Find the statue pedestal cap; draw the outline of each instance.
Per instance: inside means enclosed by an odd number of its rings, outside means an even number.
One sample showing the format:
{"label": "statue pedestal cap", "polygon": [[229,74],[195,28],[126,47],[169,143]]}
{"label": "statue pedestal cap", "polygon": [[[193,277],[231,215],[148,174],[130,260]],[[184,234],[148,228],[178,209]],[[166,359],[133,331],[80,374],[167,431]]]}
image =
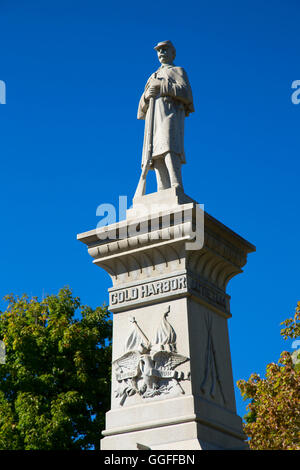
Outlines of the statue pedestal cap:
{"label": "statue pedestal cap", "polygon": [[[126,220],[98,230],[93,230],[78,235],[78,239],[86,245],[94,263],[108,272],[112,280],[112,286],[109,290],[109,308],[113,313],[113,353],[111,409],[106,415],[106,426],[101,443],[101,449],[136,449],[140,448],[173,450],[208,449],[246,449],[241,421],[236,412],[227,322],[230,317],[230,298],[226,291],[226,287],[231,278],[240,273],[247,260],[248,253],[255,251],[255,247],[208,214],[199,212],[196,202],[184,194],[182,190],[171,188],[166,190],[144,196],[134,201],[133,207],[127,211]],[[193,241],[199,220],[202,224],[203,234],[202,242]]]}

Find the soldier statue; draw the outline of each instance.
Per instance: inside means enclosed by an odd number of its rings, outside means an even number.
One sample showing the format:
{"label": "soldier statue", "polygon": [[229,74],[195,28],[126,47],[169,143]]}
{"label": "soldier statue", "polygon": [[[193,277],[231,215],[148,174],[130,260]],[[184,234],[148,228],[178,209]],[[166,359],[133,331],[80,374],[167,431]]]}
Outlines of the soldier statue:
{"label": "soldier statue", "polygon": [[183,189],[181,170],[181,164],[185,163],[184,140],[184,118],[194,111],[192,92],[190,84],[185,70],[173,64],[177,51],[170,40],[157,43],[155,47],[161,65],[157,71],[151,75],[147,82],[139,103],[137,118],[145,120],[145,128],[142,161],[142,172],[139,184],[136,191],[135,198],[145,194],[147,171],[154,168],[157,181],[157,192],[172,187]]}

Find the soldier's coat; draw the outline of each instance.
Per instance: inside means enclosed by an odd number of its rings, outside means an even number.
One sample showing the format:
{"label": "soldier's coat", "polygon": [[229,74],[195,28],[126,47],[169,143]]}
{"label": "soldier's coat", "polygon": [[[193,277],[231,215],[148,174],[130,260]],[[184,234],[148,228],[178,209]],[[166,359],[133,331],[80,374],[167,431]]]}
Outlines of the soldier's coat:
{"label": "soldier's coat", "polygon": [[147,140],[148,116],[148,104],[145,99],[145,93],[149,87],[153,78],[161,79],[160,94],[155,98],[153,133],[153,149],[152,158],[156,158],[168,152],[173,152],[180,156],[181,162],[185,164],[184,141],[184,118],[194,111],[192,92],[190,84],[186,73],[183,68],[172,65],[162,65],[156,72],[151,75],[146,84],[144,92],[139,102],[137,119],[145,119],[145,128],[142,163],[142,167],[145,162],[148,144]]}

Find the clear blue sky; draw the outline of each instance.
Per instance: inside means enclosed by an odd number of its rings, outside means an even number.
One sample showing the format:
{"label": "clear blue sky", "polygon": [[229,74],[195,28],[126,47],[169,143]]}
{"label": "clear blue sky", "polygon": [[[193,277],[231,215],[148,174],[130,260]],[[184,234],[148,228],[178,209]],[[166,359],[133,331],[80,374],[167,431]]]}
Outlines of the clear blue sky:
{"label": "clear blue sky", "polygon": [[[1,297],[10,292],[40,296],[54,292],[68,284],[84,303],[96,306],[108,301],[107,289],[112,284],[107,274],[93,265],[84,246],[76,240],[76,234],[93,228],[97,225],[96,208],[101,203],[117,203],[119,195],[127,195],[130,201],[137,183],[143,139],[143,122],[136,119],[138,101],[146,79],[159,66],[153,48],[157,41],[171,39],[177,47],[176,64],[186,68],[192,85],[196,111],[186,121],[185,145],[188,164],[184,168],[185,192],[205,205],[206,211],[257,246],[257,252],[250,255],[244,273],[233,279],[229,285],[233,318],[229,321],[234,379],[246,378],[255,371],[263,375],[267,363],[277,360],[282,350],[291,347],[280,338],[280,322],[293,314],[299,295],[299,234],[300,106],[291,103],[291,83],[300,78],[299,43],[299,20],[300,6],[298,0],[174,1],[170,3],[114,2],[110,3],[93,0],[0,0],[0,38],[1,44],[0,77],[7,84],[7,105],[0,105],[1,199],[1,276],[0,291]],[[244,415],[244,405],[237,392],[238,412]]]}

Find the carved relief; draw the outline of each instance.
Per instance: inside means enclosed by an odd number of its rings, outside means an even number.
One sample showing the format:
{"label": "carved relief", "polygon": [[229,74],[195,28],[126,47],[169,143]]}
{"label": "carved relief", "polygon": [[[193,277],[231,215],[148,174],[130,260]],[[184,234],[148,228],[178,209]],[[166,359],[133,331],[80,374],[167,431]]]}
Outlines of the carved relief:
{"label": "carved relief", "polygon": [[136,302],[160,296],[168,296],[168,295],[181,293],[186,291],[187,287],[187,280],[186,275],[180,275],[158,280],[153,280],[153,282],[149,282],[126,288],[127,287],[114,290],[111,289],[110,296],[110,305],[113,307],[118,307],[130,302]]}
{"label": "carved relief", "polygon": [[207,343],[205,360],[204,377],[201,386],[201,390],[204,394],[208,393],[213,400],[215,398],[216,390],[216,386],[218,386],[220,391],[221,396],[224,404],[226,403],[225,397],[223,391],[222,384],[219,375],[219,371],[217,362],[216,353],[213,341],[212,330],[212,317],[206,316],[205,319],[207,330]]}
{"label": "carved relief", "polygon": [[152,344],[141,329],[134,317],[129,320],[133,325],[133,329],[125,343],[125,354],[113,362],[113,367],[116,379],[118,383],[118,387],[115,391],[115,397],[120,399],[120,405],[123,405],[127,397],[137,394],[144,398],[154,397],[164,394],[179,393],[184,394],[184,391],[180,384],[180,381],[189,379],[189,373],[186,377],[184,372],[175,370],[180,364],[184,363],[190,359],[177,353],[176,344],[176,334],[173,328],[167,319],[170,307],[164,314],[160,325],[156,332],[154,340]]}

